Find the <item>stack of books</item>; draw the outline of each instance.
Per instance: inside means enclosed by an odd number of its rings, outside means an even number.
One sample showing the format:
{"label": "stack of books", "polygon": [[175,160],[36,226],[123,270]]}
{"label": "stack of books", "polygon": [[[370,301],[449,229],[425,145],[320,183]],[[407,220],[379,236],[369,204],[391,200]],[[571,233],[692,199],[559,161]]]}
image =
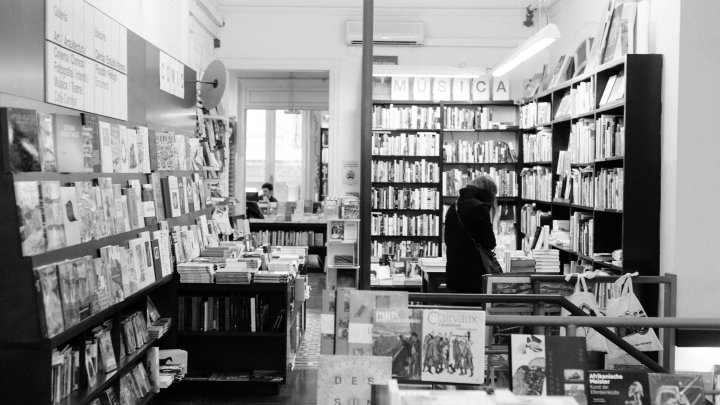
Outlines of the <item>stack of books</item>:
{"label": "stack of books", "polygon": [[224,268],[218,269],[215,274],[215,280],[216,284],[238,284],[247,285],[251,283],[253,273],[248,269],[246,264],[241,262],[235,262],[235,264],[229,264]]}
{"label": "stack of books", "polygon": [[160,318],[148,326],[148,332],[150,337],[154,339],[158,339],[166,334],[172,324],[172,318]]}
{"label": "stack of books", "polygon": [[254,281],[256,283],[285,283],[289,280],[291,275],[290,272],[274,271],[261,271],[256,273],[255,272]]}
{"label": "stack of books", "polygon": [[231,256],[231,248],[228,246],[223,246],[211,247],[209,246],[202,250],[201,251],[201,256],[206,257],[215,257],[226,258]]}
{"label": "stack of books", "polygon": [[445,257],[419,257],[418,262],[423,271],[444,271],[446,267],[446,261]]}
{"label": "stack of books", "polygon": [[560,273],[560,265],[559,250],[555,249],[550,249],[548,250],[534,250],[532,253],[536,263],[536,271],[539,273]]}
{"label": "stack of books", "polygon": [[210,263],[187,262],[185,263],[181,263],[177,265],[177,270],[180,275],[180,283],[213,283],[213,281],[215,270],[215,265]]}
{"label": "stack of books", "polygon": [[297,259],[279,259],[268,262],[267,267],[268,271],[273,272],[286,272],[294,276],[297,272],[298,268],[298,263]]}
{"label": "stack of books", "polygon": [[533,258],[527,257],[511,257],[506,272],[511,273],[532,273],[536,272],[536,262]]}

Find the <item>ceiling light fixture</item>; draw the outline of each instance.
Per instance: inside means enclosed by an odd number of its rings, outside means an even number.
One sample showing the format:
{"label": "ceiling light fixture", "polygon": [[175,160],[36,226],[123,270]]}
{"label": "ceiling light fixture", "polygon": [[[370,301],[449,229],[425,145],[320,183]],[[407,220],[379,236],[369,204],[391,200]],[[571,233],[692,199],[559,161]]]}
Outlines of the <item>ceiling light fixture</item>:
{"label": "ceiling light fixture", "polygon": [[548,24],[519,46],[494,69],[492,75],[496,77],[503,76],[523,62],[546,48],[561,37],[559,30],[555,24]]}

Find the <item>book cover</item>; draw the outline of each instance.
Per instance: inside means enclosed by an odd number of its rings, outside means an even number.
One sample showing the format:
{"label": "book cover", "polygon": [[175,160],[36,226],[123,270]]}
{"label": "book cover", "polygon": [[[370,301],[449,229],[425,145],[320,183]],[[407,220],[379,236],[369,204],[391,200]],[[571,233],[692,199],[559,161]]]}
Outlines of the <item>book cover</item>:
{"label": "book cover", "polygon": [[154,189],[152,183],[142,185],[141,193],[142,211],[142,215],[144,223],[144,226],[149,226],[156,225],[158,221],[156,214],[156,207],[154,199],[155,195]]}
{"label": "book cover", "polygon": [[127,160],[127,172],[135,173],[139,172],[139,159],[137,151],[138,147],[137,143],[137,134],[136,130],[131,128],[127,128],[126,131],[127,147],[126,151],[127,155],[126,162]]}
{"label": "book cover", "polygon": [[163,198],[163,189],[161,179],[159,173],[151,173],[150,178],[152,185],[154,195],[153,199],[155,206],[155,214],[158,221],[163,221],[165,218],[165,208]]}
{"label": "book cover", "polygon": [[67,260],[62,262],[58,263],[57,267],[58,271],[58,277],[62,301],[63,317],[66,328],[69,328],[80,321],[80,316],[77,299],[77,293],[78,283],[74,276],[75,269],[74,271],[73,261]]}
{"label": "book cover", "polygon": [[72,186],[60,188],[61,200],[61,205],[63,209],[63,223],[65,234],[65,238],[67,246],[71,246],[81,243],[82,223],[79,214],[77,199],[77,192],[76,187]]}
{"label": "book cover", "polygon": [[391,87],[392,77],[388,76],[373,76],[372,80],[373,96],[373,100],[391,100]]}
{"label": "book cover", "polygon": [[484,383],[485,341],[485,312],[476,310],[425,309],[422,315],[422,354],[421,377],[423,381],[450,382],[457,383],[480,384]]}
{"label": "book cover", "polygon": [[650,405],[651,403],[648,373],[643,371],[611,370],[593,370],[587,372],[588,380],[588,396],[590,405]]}
{"label": "book cover", "polygon": [[127,203],[127,199],[124,195],[123,197],[121,188],[119,184],[112,184],[113,188],[114,206],[114,214],[112,218],[114,224],[115,234],[129,231],[129,220]]}
{"label": "book cover", "polygon": [[92,127],[84,125],[81,126],[82,150],[83,168],[83,172],[90,173],[94,171],[93,148],[93,136]]}
{"label": "book cover", "polygon": [[541,335],[515,334],[511,334],[509,344],[509,351],[510,373],[512,377],[512,390],[515,395],[534,395],[538,396],[547,394],[546,385],[546,359],[545,336]]}
{"label": "book cover", "polygon": [[199,207],[194,206],[197,199],[195,196],[195,187],[192,181],[189,177],[183,177],[185,184],[185,195],[186,205],[188,212],[193,212],[199,209]]}
{"label": "book cover", "polygon": [[178,169],[178,151],[175,143],[176,139],[174,133],[156,133],[155,140],[157,170],[168,170],[173,171]]}
{"label": "book cover", "polygon": [[136,153],[138,161],[138,172],[145,173],[150,173],[151,171],[150,165],[149,142],[149,137],[148,128],[143,126],[136,126],[136,132],[137,148]]}
{"label": "book cover", "polygon": [[46,172],[57,172],[57,166],[55,142],[53,114],[37,112],[38,126],[38,141],[40,152],[40,161],[41,171]]}
{"label": "book cover", "polygon": [[335,326],[335,355],[345,355],[349,354],[349,341],[348,343],[349,333],[350,305],[350,292],[353,290],[349,288],[338,288],[336,293]]}
{"label": "book cover", "polygon": [[177,176],[168,176],[162,179],[163,198],[167,202],[165,206],[165,215],[168,217],[176,217],[181,215],[179,188]]}
{"label": "book cover", "polygon": [[72,260],[72,271],[74,287],[76,294],[76,304],[81,321],[92,315],[92,309],[93,295],[95,292],[95,288],[94,284],[91,284],[94,279],[91,275],[92,268],[87,267],[89,263],[91,265],[89,256],[88,256]]}
{"label": "book cover", "polygon": [[35,181],[14,182],[15,195],[22,252],[23,256],[28,256],[40,254],[47,250],[47,244],[43,226],[43,220],[41,204],[39,183]]}
{"label": "book cover", "polygon": [[43,333],[46,337],[51,338],[64,330],[64,321],[62,307],[62,302],[60,292],[56,265],[53,264],[44,266],[35,269],[35,274],[38,281],[40,292],[42,307],[41,305],[42,314],[41,318],[43,327]]}
{"label": "book cover", "polygon": [[139,283],[138,274],[135,262],[135,252],[133,248],[119,248],[119,254],[123,264],[122,268],[123,290],[126,296],[132,295],[134,293],[139,290]]}
{"label": "book cover", "polygon": [[122,142],[120,132],[120,126],[117,124],[110,124],[110,138],[111,144],[112,166],[112,172],[117,173],[123,173],[123,165],[122,167],[123,158],[122,156],[124,152],[122,148]]}
{"label": "book cover", "polygon": [[120,173],[126,173],[130,172],[129,167],[129,151],[128,128],[124,125],[118,125],[119,130],[120,144]]}
{"label": "book cover", "polygon": [[102,231],[96,234],[96,237],[108,236],[120,232],[120,230],[116,229],[116,223],[115,219],[117,215],[115,203],[115,199],[114,190],[111,178],[98,178],[97,180],[98,186],[96,189],[100,192],[96,194],[96,199],[97,209],[100,215],[98,221],[103,223],[104,226],[96,228]]}
{"label": "book cover", "polygon": [[358,228],[359,222],[353,221],[347,221],[344,225],[344,241],[354,241],[358,240],[358,232],[359,234]]}
{"label": "book cover", "polygon": [[396,309],[407,308],[408,304],[408,292],[400,291],[396,292],[386,291],[350,290],[350,296],[348,338],[348,349],[350,355],[368,356],[372,354],[373,338],[372,340],[373,312],[374,309]]}
{"label": "book cover", "polygon": [[41,170],[41,154],[38,136],[38,118],[36,112],[30,109],[10,108],[0,108],[0,136],[2,139],[2,145],[0,148],[3,152],[2,160],[4,165],[3,170],[6,172],[33,172]]}
{"label": "book cover", "polygon": [[98,335],[98,341],[100,358],[103,366],[103,370],[107,373],[111,372],[117,369],[117,365],[114,348],[112,343],[110,330],[104,329]]}
{"label": "book cover", "polygon": [[100,172],[105,173],[113,173],[114,158],[113,145],[112,136],[118,136],[118,133],[113,131],[109,122],[99,121],[100,162],[101,168]]}
{"label": "book cover", "polygon": [[125,296],[131,293],[124,290],[124,285],[127,284],[123,279],[124,253],[122,255],[119,246],[112,246],[108,248],[108,261],[110,272],[110,281],[111,279],[110,290],[112,293],[114,302],[119,302],[124,300]]}
{"label": "book cover", "polygon": [[648,375],[651,403],[659,405],[681,404],[686,405],[702,405],[706,403],[705,398],[702,374],[698,373],[678,373],[674,374],[654,373],[649,373]]}
{"label": "book cover", "polygon": [[129,379],[129,375],[127,374],[121,377],[119,383],[119,399],[121,405],[133,405],[137,399],[138,399],[133,391],[132,383]]}
{"label": "book cover", "polygon": [[65,232],[64,227],[64,209],[61,198],[60,183],[57,181],[40,181],[42,204],[41,202],[44,228],[47,242],[47,250],[52,250],[62,248],[66,246]]}
{"label": "book cover", "polygon": [[320,353],[323,354],[330,355],[334,354],[335,338],[335,316],[336,290],[327,289],[322,291],[321,295],[320,334],[321,332]]}
{"label": "book cover", "polygon": [[384,384],[391,379],[391,358],[383,356],[353,356],[339,355],[331,356],[321,355],[318,368],[317,405],[356,404],[370,404],[372,384]]}
{"label": "book cover", "polygon": [[372,337],[373,341],[372,352],[373,356],[388,356],[392,358],[392,378],[408,380],[420,380],[421,375],[422,331],[422,310],[400,308],[402,309],[375,309],[373,315],[373,321]]}
{"label": "book cover", "polygon": [[187,196],[185,190],[185,184],[184,177],[177,177],[177,188],[178,190],[177,195],[179,210],[179,215],[188,213],[187,200]]}
{"label": "book cover", "polygon": [[337,240],[339,241],[344,240],[344,236],[345,222],[343,221],[330,221],[330,231],[329,240]]}
{"label": "book cover", "polygon": [[78,181],[73,184],[76,190],[76,200],[77,204],[74,206],[78,209],[74,213],[80,224],[80,242],[83,243],[92,239],[96,232],[96,224],[98,215],[95,200],[95,192],[90,181]]}
{"label": "book cover", "polygon": [[55,126],[54,131],[56,137],[55,142],[57,156],[57,166],[59,172],[68,173],[79,173],[85,171],[83,145],[84,147],[84,140],[80,116],[71,115],[55,114],[54,121]]}
{"label": "book cover", "polygon": [[612,89],[608,98],[607,102],[611,102],[619,100],[624,98],[625,92],[625,76],[624,72],[620,72],[617,77],[613,84]]}
{"label": "book cover", "polygon": [[109,284],[110,276],[107,272],[104,264],[102,258],[92,258],[92,268],[94,273],[97,299],[97,306],[98,310],[102,310],[112,305],[112,295]]}
{"label": "book cover", "polygon": [[99,117],[95,114],[83,112],[81,115],[83,128],[89,128],[89,132],[91,136],[92,144],[92,153],[91,157],[92,163],[92,168],[91,172],[99,173],[103,172],[101,155],[102,151],[102,144]]}
{"label": "book cover", "polygon": [[558,395],[571,396],[581,405],[588,405],[587,395],[588,391],[585,377],[588,364],[585,337],[545,336],[546,358],[546,386],[548,395]]}
{"label": "book cover", "polygon": [[188,164],[186,142],[186,136],[181,134],[176,134],[175,136],[174,145],[177,152],[177,170],[188,170]]}

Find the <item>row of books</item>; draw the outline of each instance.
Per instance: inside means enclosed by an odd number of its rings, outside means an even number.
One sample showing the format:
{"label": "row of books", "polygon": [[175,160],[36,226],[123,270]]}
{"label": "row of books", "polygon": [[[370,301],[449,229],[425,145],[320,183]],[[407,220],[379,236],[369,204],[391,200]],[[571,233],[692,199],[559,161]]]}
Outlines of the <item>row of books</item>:
{"label": "row of books", "polygon": [[537,133],[529,134],[527,133],[523,134],[523,161],[527,163],[540,162],[550,162],[552,159],[552,131],[548,128],[541,128]]}
{"label": "row of books", "polygon": [[52,337],[96,313],[112,305],[120,302],[133,293],[172,273],[169,236],[167,231],[154,231],[151,238],[150,232],[143,232],[136,238],[127,241],[127,247],[107,246],[100,248],[100,258],[88,256],[34,268],[35,276],[38,281],[40,300],[42,304],[41,322],[44,326],[44,334],[48,337]]}
{"label": "row of books", "polygon": [[264,230],[252,232],[250,235],[256,246],[267,244],[275,246],[281,245],[284,246],[325,246],[324,234],[322,232],[306,231],[276,231]]}
{"label": "row of books", "polygon": [[571,126],[568,148],[570,155],[570,163],[580,164],[579,163],[585,164],[593,162],[595,159],[596,135],[596,123],[590,119],[581,119],[576,122],[572,123]]}
{"label": "row of books", "polygon": [[233,294],[222,296],[178,296],[178,331],[203,332],[281,332],[285,315],[285,309],[274,310],[271,301],[261,295],[248,296]]}
{"label": "row of books", "polygon": [[203,115],[208,115],[203,108],[198,107],[198,117],[202,117],[202,121],[198,123],[197,134],[200,139],[207,139],[210,149],[214,150],[219,146],[223,146],[223,140],[228,128],[226,128],[224,120],[213,118],[204,118]]}
{"label": "row of books", "polygon": [[391,186],[386,187],[372,187],[370,200],[372,209],[416,209],[421,210],[439,209],[441,200],[438,188],[398,188]]}
{"label": "row of books", "polygon": [[611,157],[624,156],[625,150],[625,136],[624,117],[615,115],[602,115],[596,121],[596,143],[595,150],[596,154],[595,159],[599,160]]}
{"label": "row of books", "polygon": [[199,174],[194,173],[192,178],[182,176],[178,177],[170,175],[161,179],[163,198],[167,202],[164,206],[166,217],[175,217],[206,208],[206,195],[203,182]]}
{"label": "row of books", "polygon": [[580,254],[592,256],[594,252],[594,220],[591,214],[583,212],[575,212],[570,218],[570,249]]}
{"label": "row of books", "polygon": [[533,101],[519,107],[520,124],[520,128],[531,128],[549,123],[552,119],[552,104],[549,102],[541,102]]}
{"label": "row of books", "polygon": [[445,142],[443,146],[443,161],[447,163],[513,163],[517,162],[517,155],[512,143],[499,140],[476,141],[458,140],[450,142]]}
{"label": "row of books", "polygon": [[398,160],[389,161],[385,160],[381,161],[372,161],[371,168],[371,181],[376,182],[439,182],[440,174],[439,164],[435,162],[429,162],[424,159],[418,161]]}
{"label": "row of books", "polygon": [[595,105],[595,88],[594,77],[591,76],[589,81],[583,81],[576,84],[578,85],[571,87],[571,106],[572,104],[571,113],[573,115],[582,114],[593,110]]}
{"label": "row of books", "polygon": [[551,201],[552,195],[552,173],[548,167],[539,166],[535,166],[531,168],[524,168],[520,174],[522,185],[522,198],[543,201]]}
{"label": "row of books", "polygon": [[443,196],[454,197],[459,196],[460,190],[477,177],[481,175],[491,176],[498,188],[497,197],[516,197],[518,194],[517,173],[515,170],[499,169],[492,167],[488,168],[472,169],[459,170],[461,169],[453,169],[443,172]]}
{"label": "row of books", "polygon": [[[142,312],[137,312],[123,319],[121,324],[118,358],[116,354],[111,335],[112,322],[108,320],[101,325],[93,329],[82,343],[75,345],[68,345],[63,348],[54,348],[51,357],[51,398],[54,403],[59,403],[74,391],[87,387],[92,387],[99,383],[99,374],[107,375],[116,371],[118,367],[118,361],[133,353],[150,341],[146,322]],[[126,375],[136,381],[132,381],[134,385],[142,383],[143,387],[143,393],[140,398],[144,397],[150,390],[150,381],[143,366],[140,364]],[[121,381],[127,376],[122,376],[120,384],[125,384]]]}
{"label": "row of books", "polygon": [[100,173],[147,173],[160,170],[201,170],[205,164],[207,143],[181,134],[154,132],[143,126],[132,128],[122,124],[110,123],[93,114],[84,113],[80,115],[48,114],[29,109],[1,108],[0,113],[0,135],[2,139],[5,166],[4,172],[52,172],[75,173],[89,172]]}
{"label": "row of books", "polygon": [[462,107],[454,106],[444,108],[444,113],[443,128],[449,130],[468,130],[466,129],[483,130],[494,129],[492,121],[492,108],[479,106],[475,107]]}
{"label": "row of books", "polygon": [[440,135],[435,132],[402,133],[398,134],[382,133],[376,132],[372,134],[372,143],[371,150],[373,156],[438,156],[440,151]]}
{"label": "row of books", "polygon": [[583,169],[573,168],[571,173],[570,180],[571,189],[570,198],[570,203],[587,207],[592,207],[595,201],[595,180],[593,175],[592,168],[585,168]]}
{"label": "row of books", "polygon": [[624,168],[616,168],[614,169],[601,169],[597,174],[595,180],[595,209],[608,209],[623,210]]}
{"label": "row of books", "polygon": [[381,257],[384,255],[392,255],[396,257],[434,257],[439,256],[440,252],[438,243],[430,241],[378,241],[376,240],[371,242],[371,256],[377,257]]}
{"label": "row of books", "polygon": [[572,114],[573,107],[572,102],[571,90],[567,90],[561,98],[557,108],[555,112],[554,118],[556,119],[568,117]]}
{"label": "row of books", "polygon": [[441,109],[437,106],[433,107],[409,106],[396,106],[392,104],[388,106],[373,106],[372,119],[372,129],[441,129]]}
{"label": "row of books", "polygon": [[355,220],[328,220],[328,226],[329,232],[328,241],[357,241],[359,233],[359,222]]}
{"label": "row of books", "polygon": [[371,215],[371,236],[440,236],[439,226],[440,220],[439,215],[430,214],[412,215],[385,214],[374,212]]}
{"label": "row of books", "polygon": [[[550,212],[537,209],[537,207],[532,204],[524,204],[520,209],[520,232],[530,239],[534,234],[536,229],[541,226],[549,223],[551,220]],[[557,229],[553,225],[552,230]]]}

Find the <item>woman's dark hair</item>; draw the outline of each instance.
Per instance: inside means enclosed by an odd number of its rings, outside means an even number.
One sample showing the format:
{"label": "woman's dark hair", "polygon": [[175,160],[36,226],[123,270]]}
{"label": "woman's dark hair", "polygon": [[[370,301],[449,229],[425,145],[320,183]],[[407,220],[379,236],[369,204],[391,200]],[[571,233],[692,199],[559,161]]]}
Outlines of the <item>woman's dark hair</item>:
{"label": "woman's dark hair", "polygon": [[265,183],[260,187],[262,188],[266,188],[270,191],[272,192],[273,190],[273,185],[270,183]]}

